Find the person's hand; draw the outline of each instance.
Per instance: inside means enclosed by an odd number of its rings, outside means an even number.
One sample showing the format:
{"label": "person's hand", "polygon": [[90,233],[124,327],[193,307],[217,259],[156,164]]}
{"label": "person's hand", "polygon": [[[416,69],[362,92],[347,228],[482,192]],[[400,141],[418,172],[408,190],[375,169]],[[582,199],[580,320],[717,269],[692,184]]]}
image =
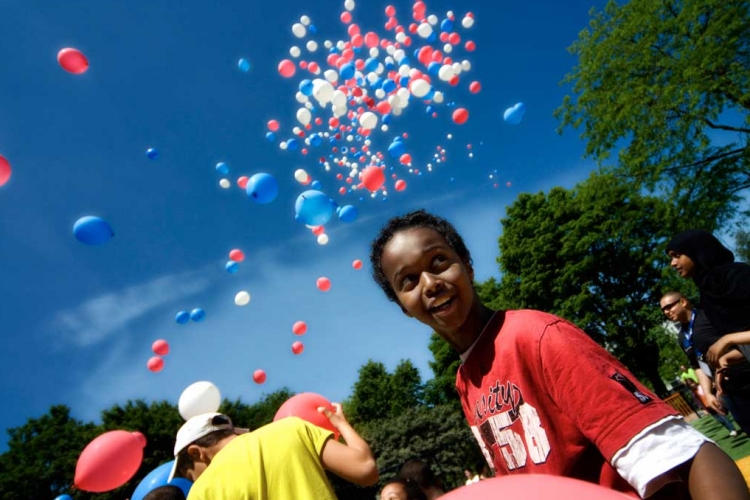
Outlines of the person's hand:
{"label": "person's hand", "polygon": [[[712,394],[706,395],[706,406],[723,415],[727,414],[723,406],[717,397]],[[719,387],[717,382],[717,388]]]}
{"label": "person's hand", "polygon": [[348,423],[343,412],[342,405],[339,403],[331,403],[334,409],[333,413],[329,408],[322,406],[318,407],[318,411],[326,416],[330,421],[335,428],[340,430],[340,426],[343,424],[348,424]]}
{"label": "person's hand", "polygon": [[721,357],[731,345],[731,343],[726,335],[718,340],[711,346],[706,354],[706,360],[710,365],[715,367],[719,366],[719,360]]}

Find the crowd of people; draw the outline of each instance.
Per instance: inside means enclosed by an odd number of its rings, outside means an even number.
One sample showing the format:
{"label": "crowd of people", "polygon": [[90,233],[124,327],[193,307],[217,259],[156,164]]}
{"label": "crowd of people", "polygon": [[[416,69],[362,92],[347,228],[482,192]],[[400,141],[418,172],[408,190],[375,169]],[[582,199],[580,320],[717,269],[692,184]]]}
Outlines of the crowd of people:
{"label": "crowd of people", "polygon": [[[492,310],[482,303],[475,288],[472,257],[460,234],[448,221],[422,210],[390,219],[373,240],[370,257],[375,281],[402,312],[431,328],[459,353],[462,362],[456,376],[456,387],[468,424],[495,476],[514,474],[550,474],[588,481],[640,498],[750,500],[747,484],[733,460],[713,442],[685,422],[680,414],[645,387],[613,356],[572,323],[554,315],[534,310]],[[329,471],[348,481],[369,487],[380,480],[374,455],[367,444],[348,423],[339,404],[334,412],[321,408],[345,441],[332,440],[332,433],[292,416],[249,432],[236,428],[224,414],[205,414],[189,419],[176,434],[174,474],[194,481],[189,500],[260,499],[335,499],[335,494],[324,472]],[[699,307],[693,307],[685,295],[675,290],[664,294],[659,305],[666,318],[680,325],[679,343],[689,358],[691,369],[684,370],[686,384],[693,385],[706,410],[733,434],[737,432],[725,416],[728,410],[743,432],[750,430],[750,367],[743,346],[750,345],[750,265],[734,262],[733,254],[707,231],[691,230],[679,233],[666,245],[671,267],[683,278],[692,279],[700,292]],[[433,500],[444,493],[427,462],[411,460],[380,491],[379,500]],[[176,491],[158,488],[148,500],[178,498]],[[467,485],[481,479],[478,474],[466,470]]]}

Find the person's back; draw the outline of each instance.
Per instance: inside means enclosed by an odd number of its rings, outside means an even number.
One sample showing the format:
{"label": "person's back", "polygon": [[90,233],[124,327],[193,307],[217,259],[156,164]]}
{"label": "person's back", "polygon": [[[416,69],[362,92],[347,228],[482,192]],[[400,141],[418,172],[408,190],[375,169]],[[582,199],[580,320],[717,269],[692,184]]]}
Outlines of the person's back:
{"label": "person's back", "polygon": [[211,464],[195,482],[187,499],[240,500],[292,499],[297,500],[337,500],[319,458],[322,447],[331,433],[295,417],[289,417],[237,437],[224,447],[214,458]]}

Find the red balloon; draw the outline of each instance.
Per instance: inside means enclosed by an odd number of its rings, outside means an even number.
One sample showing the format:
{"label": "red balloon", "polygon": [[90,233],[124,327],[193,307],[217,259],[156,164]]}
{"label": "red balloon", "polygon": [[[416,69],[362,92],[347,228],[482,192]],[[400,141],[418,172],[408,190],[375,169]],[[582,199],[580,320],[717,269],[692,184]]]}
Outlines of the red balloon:
{"label": "red balloon", "polygon": [[362,261],[358,259],[352,262],[352,265],[353,269],[358,270],[362,268]]}
{"label": "red balloon", "polygon": [[267,125],[269,129],[270,130],[274,132],[279,130],[280,125],[278,121],[276,120],[272,120],[268,121]]}
{"label": "red balloon", "polygon": [[390,5],[388,5],[385,10],[385,12],[386,16],[391,17],[395,15],[396,14],[396,10],[394,6]]}
{"label": "red balloon", "polygon": [[295,341],[292,345],[292,352],[296,355],[297,355],[301,354],[304,350],[304,345],[303,343],[299,341]]}
{"label": "red balloon", "polygon": [[8,160],[0,154],[0,187],[7,183],[11,176],[12,171],[11,166]]}
{"label": "red balloon", "polygon": [[249,181],[249,178],[246,176],[241,176],[238,180],[237,182],[238,186],[242,189],[246,189],[246,187]]}
{"label": "red balloon", "polygon": [[293,324],[292,330],[294,334],[300,336],[305,334],[307,330],[307,326],[305,322],[303,321],[298,321]]}
{"label": "red balloon", "polygon": [[404,180],[400,179],[401,180],[396,181],[395,186],[396,191],[402,191],[406,189],[406,183]]}
{"label": "red balloon", "polygon": [[84,449],[78,459],[74,479],[75,486],[80,490],[97,493],[113,490],[123,485],[136,473],[142,462],[145,443],[145,438],[140,432],[130,432],[122,430],[116,430],[104,433],[92,440]]}
{"label": "red balloon", "polygon": [[164,339],[160,339],[153,342],[152,346],[152,350],[155,354],[160,356],[164,356],[169,354],[170,347],[167,341],[163,340]]}
{"label": "red balloon", "polygon": [[329,291],[331,287],[331,283],[330,280],[326,277],[319,277],[316,282],[317,287],[322,291],[325,292]]}
{"label": "red balloon", "polygon": [[377,190],[382,186],[385,181],[385,175],[383,171],[379,167],[375,166],[369,166],[362,171],[362,181],[365,187],[369,190],[373,192]]}
{"label": "red balloon", "polygon": [[285,59],[279,63],[278,68],[279,73],[285,78],[289,78],[293,76],[296,72],[296,68],[294,64],[291,60]]}
{"label": "red balloon", "polygon": [[317,410],[318,407],[325,407],[334,412],[335,410],[331,402],[319,394],[313,393],[301,393],[292,397],[281,405],[274,418],[274,422],[290,416],[295,416],[317,426],[334,432],[334,437],[338,440],[339,434],[328,418]]}
{"label": "red balloon", "polygon": [[88,60],[83,53],[76,49],[72,48],[65,48],[60,50],[57,57],[58,62],[63,69],[73,74],[81,74],[86,72],[89,66]]}
{"label": "red balloon", "polygon": [[475,81],[470,83],[469,88],[470,92],[475,93],[476,93],[480,92],[481,88],[481,84],[479,82]]}
{"label": "red balloon", "polygon": [[566,477],[549,475],[533,474],[519,474],[507,476],[491,478],[458,488],[442,496],[440,500],[494,500],[500,498],[522,498],[526,500],[569,499],[582,500],[624,500],[633,498],[622,493],[591,483]]}
{"label": "red balloon", "polygon": [[352,20],[352,16],[350,12],[346,11],[345,11],[341,13],[340,18],[342,22],[343,23],[347,24],[351,22]]}
{"label": "red balloon", "polygon": [[161,371],[164,367],[164,360],[159,356],[153,356],[148,360],[147,364],[147,368],[152,372],[156,373]]}
{"label": "red balloon", "polygon": [[465,49],[470,52],[475,50],[476,48],[476,46],[475,42],[471,41],[467,41],[465,44]]}
{"label": "red balloon", "polygon": [[324,233],[326,231],[325,230],[324,226],[314,226],[316,227],[312,228],[312,233],[316,236],[318,236]]}
{"label": "red balloon", "polygon": [[411,163],[412,159],[411,155],[407,153],[405,153],[401,155],[400,159],[400,163],[401,163],[405,165],[409,163]]}
{"label": "red balloon", "polygon": [[453,113],[453,121],[458,124],[465,124],[469,117],[469,111],[464,108],[457,108]]}
{"label": "red balloon", "polygon": [[240,250],[238,249],[234,249],[229,252],[229,259],[235,262],[240,262],[244,261],[245,257],[244,253]]}
{"label": "red balloon", "polygon": [[253,379],[255,383],[259,384],[263,384],[266,380],[266,375],[265,371],[261,369],[258,369],[254,371],[253,375]]}

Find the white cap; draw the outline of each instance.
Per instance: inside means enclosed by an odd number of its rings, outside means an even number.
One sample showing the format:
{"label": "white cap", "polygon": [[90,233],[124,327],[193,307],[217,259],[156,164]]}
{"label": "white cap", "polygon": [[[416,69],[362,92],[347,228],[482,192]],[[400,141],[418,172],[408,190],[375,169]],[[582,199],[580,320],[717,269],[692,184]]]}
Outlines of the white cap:
{"label": "white cap", "polygon": [[178,456],[181,451],[196,441],[214,432],[228,429],[233,430],[238,434],[248,432],[248,430],[234,427],[229,417],[220,413],[204,413],[192,417],[183,424],[177,433],[174,450],[175,460],[167,482],[173,479],[178,469]]}

